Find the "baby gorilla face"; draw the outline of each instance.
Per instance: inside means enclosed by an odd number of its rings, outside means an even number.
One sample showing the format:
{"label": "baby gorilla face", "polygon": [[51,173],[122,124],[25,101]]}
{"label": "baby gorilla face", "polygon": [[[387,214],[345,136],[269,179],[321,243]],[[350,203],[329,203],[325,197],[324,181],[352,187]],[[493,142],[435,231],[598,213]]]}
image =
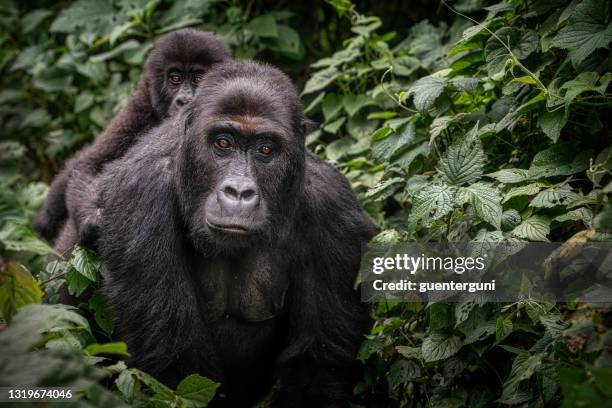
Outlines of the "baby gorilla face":
{"label": "baby gorilla face", "polygon": [[177,66],[168,68],[165,78],[164,91],[168,105],[167,116],[172,116],[176,114],[181,110],[191,101],[196,90],[202,83],[205,72],[205,67],[201,65],[187,65],[183,66]]}

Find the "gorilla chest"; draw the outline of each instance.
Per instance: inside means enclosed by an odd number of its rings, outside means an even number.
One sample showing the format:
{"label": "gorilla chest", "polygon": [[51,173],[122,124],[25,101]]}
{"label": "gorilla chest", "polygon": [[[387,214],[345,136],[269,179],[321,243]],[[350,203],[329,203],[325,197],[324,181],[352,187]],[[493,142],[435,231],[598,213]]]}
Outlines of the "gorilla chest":
{"label": "gorilla chest", "polygon": [[198,263],[196,271],[200,289],[204,319],[212,323],[230,320],[234,323],[257,324],[269,324],[276,320],[281,315],[285,301],[285,295],[288,285],[288,279],[282,265],[272,265],[264,255],[247,255],[239,259],[220,257],[202,260]]}

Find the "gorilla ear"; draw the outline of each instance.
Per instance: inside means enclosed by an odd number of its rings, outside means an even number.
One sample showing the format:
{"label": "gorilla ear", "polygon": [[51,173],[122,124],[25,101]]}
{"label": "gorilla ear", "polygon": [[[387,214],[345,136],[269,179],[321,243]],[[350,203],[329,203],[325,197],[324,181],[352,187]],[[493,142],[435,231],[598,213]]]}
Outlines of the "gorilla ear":
{"label": "gorilla ear", "polygon": [[303,135],[307,135],[319,129],[320,124],[319,123],[305,117],[302,121],[302,125]]}

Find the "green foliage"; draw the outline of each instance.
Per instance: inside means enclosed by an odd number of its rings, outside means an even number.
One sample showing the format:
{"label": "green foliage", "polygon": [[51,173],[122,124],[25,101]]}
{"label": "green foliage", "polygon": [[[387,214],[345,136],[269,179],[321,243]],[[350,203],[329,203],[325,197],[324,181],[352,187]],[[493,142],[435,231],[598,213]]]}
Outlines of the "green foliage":
{"label": "green foliage", "polygon": [[[347,39],[342,50],[311,65],[315,70],[303,94],[317,93],[309,109],[323,113],[323,130],[308,137],[309,142],[347,174],[365,207],[382,228],[375,242],[428,241],[562,241],[587,236],[605,240],[610,229],[610,185],[612,172],[609,144],[610,84],[610,12],[607,2],[595,0],[560,1],[505,1],[489,7],[482,23],[457,13],[451,25],[423,22],[413,26],[405,38],[397,40],[395,33],[379,34],[380,25],[370,31],[361,30],[365,22],[380,20],[359,15],[354,8],[344,7],[358,36]],[[609,351],[601,344],[612,332],[599,318],[608,313],[585,305],[555,305],[524,300],[510,305],[491,304],[478,297],[464,297],[456,303],[424,305],[381,301],[375,311],[376,323],[358,355],[368,368],[364,380],[355,390],[365,401],[385,393],[404,407],[434,406],[455,407],[506,405],[579,407],[600,405],[610,387],[598,388],[595,372],[601,367],[601,382],[612,368]],[[582,325],[585,318],[591,332],[573,337],[572,332]],[[465,1],[455,3],[458,11],[475,11],[484,4],[470,8]],[[343,101],[338,109],[330,109],[325,101]],[[591,338],[592,350],[581,344]],[[531,284],[523,282],[526,295]],[[358,131],[370,126],[371,132]]]}

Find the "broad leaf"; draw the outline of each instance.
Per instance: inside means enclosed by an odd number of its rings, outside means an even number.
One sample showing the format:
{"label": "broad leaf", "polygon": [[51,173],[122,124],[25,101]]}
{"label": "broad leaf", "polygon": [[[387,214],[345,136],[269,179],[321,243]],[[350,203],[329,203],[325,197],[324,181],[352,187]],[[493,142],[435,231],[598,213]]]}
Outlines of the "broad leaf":
{"label": "broad leaf", "polygon": [[426,362],[436,361],[448,358],[458,352],[462,346],[461,338],[455,335],[449,336],[439,333],[434,333],[424,339],[421,348],[423,357]]}
{"label": "broad leaf", "polygon": [[567,26],[562,28],[552,41],[552,45],[559,48],[568,49],[571,60],[576,65],[583,61],[598,48],[606,48],[608,44],[612,41],[612,23],[608,23],[608,15],[609,1],[605,0],[585,0],[576,7],[571,23]]}
{"label": "broad leaf", "polygon": [[443,180],[450,184],[456,185],[460,185],[473,182],[482,176],[485,157],[480,139],[478,135],[478,125],[475,125],[463,138],[449,146],[445,155],[440,160],[437,169]]}
{"label": "broad leaf", "polygon": [[550,232],[550,224],[551,220],[543,216],[537,215],[533,215],[525,220],[511,231],[512,234],[518,237],[533,241],[548,241],[547,236]]}
{"label": "broad leaf", "polygon": [[469,195],[469,201],[475,210],[477,215],[483,220],[493,226],[497,229],[501,228],[502,209],[501,202],[502,197],[500,191],[492,185],[483,182],[479,182],[460,189]]}
{"label": "broad leaf", "polygon": [[414,98],[413,102],[417,110],[421,112],[425,112],[431,108],[432,108],[436,100],[442,93],[446,85],[446,81],[444,79],[430,76],[427,76],[416,81],[410,89],[407,96],[414,94]]}

